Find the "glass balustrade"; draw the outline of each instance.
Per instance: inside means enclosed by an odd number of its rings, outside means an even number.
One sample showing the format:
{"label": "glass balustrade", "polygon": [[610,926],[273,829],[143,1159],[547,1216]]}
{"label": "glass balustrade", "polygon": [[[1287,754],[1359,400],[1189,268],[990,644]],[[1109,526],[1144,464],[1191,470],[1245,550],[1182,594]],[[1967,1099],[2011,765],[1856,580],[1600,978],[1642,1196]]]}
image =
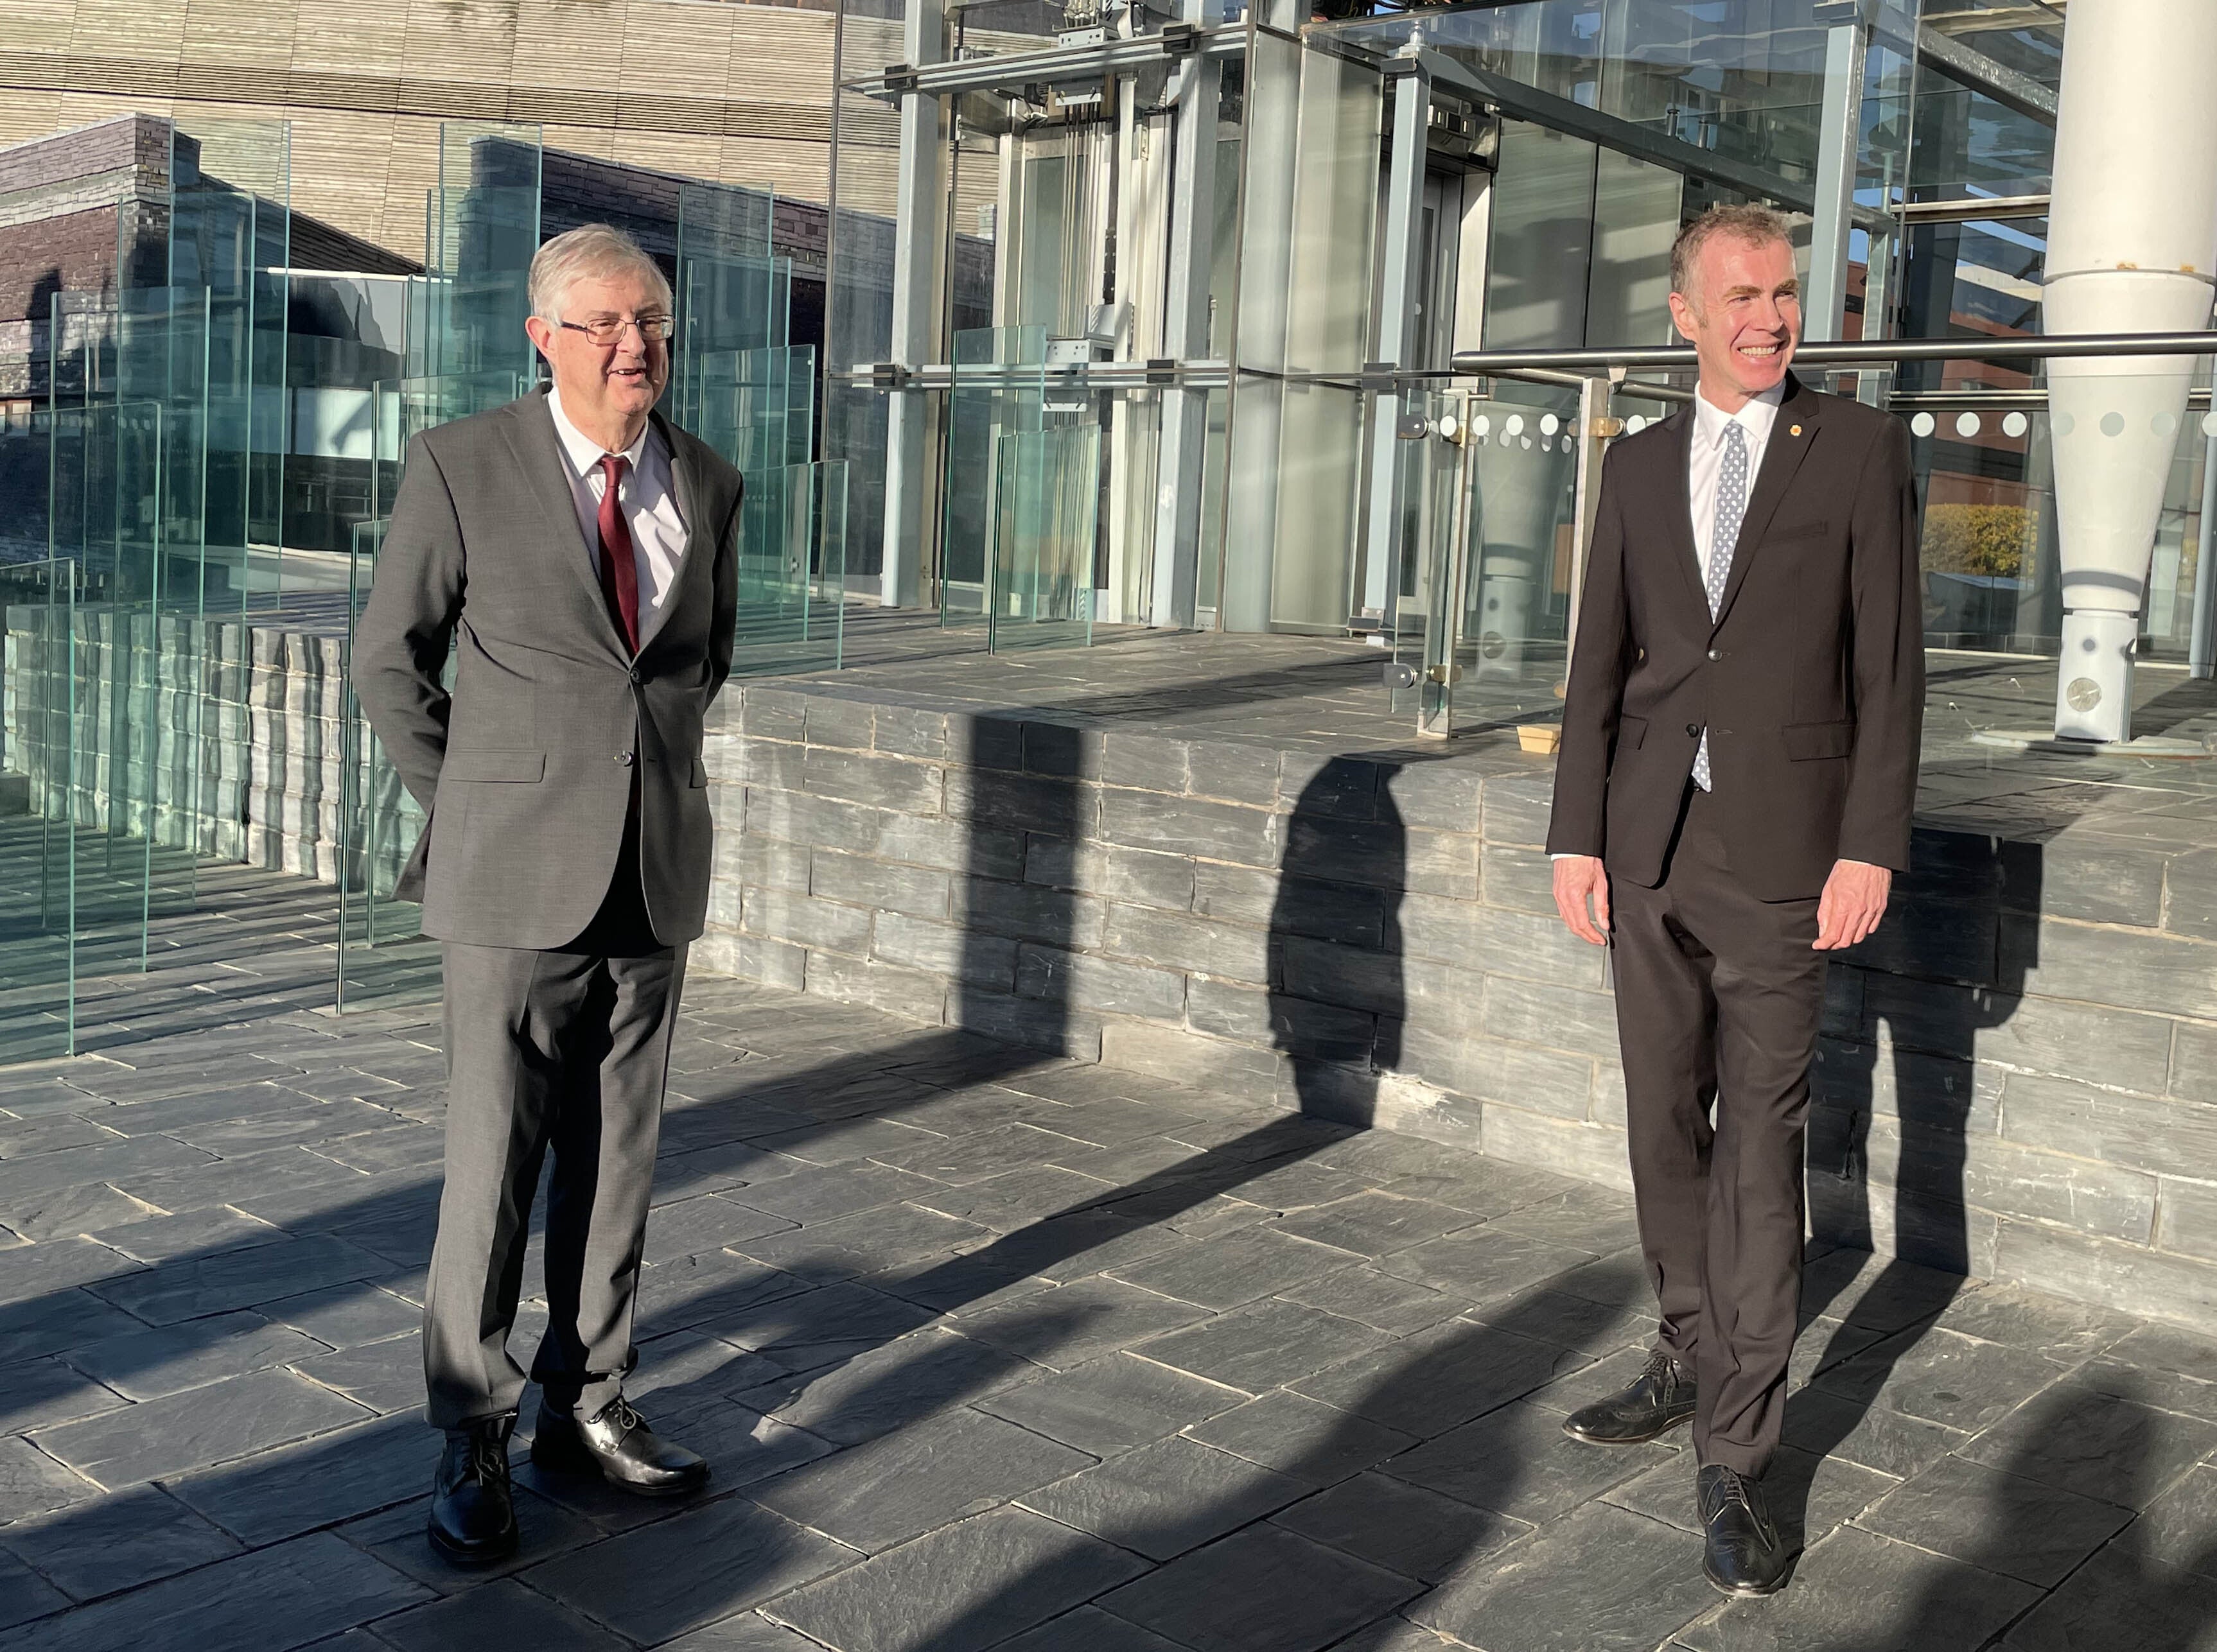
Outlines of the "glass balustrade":
{"label": "glass balustrade", "polygon": [[[0,1064],[62,1056],[74,1051],[77,930],[77,866],[80,836],[77,821],[77,565],[68,558],[35,558],[0,564],[0,602],[4,602],[6,691],[0,737]],[[0,453],[15,461],[35,446],[27,431],[0,435]]]}

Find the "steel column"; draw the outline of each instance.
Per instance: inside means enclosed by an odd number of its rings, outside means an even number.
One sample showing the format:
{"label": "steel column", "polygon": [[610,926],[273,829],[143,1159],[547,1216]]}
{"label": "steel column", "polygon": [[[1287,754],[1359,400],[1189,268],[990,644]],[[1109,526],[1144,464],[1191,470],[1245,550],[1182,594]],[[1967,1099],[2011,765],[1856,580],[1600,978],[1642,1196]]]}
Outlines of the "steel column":
{"label": "steel column", "polygon": [[[1429,77],[1413,63],[1394,65],[1400,71],[1394,87],[1394,128],[1389,157],[1375,349],[1376,363],[1389,367],[1420,366],[1411,359],[1421,240],[1420,226],[1430,112]],[[1362,607],[1386,617],[1395,591],[1401,516],[1398,436],[1399,398],[1381,390],[1373,397],[1369,503]]]}
{"label": "steel column", "polygon": [[[1195,56],[1183,61],[1176,97],[1163,346],[1166,355],[1182,363],[1207,355],[1211,274],[1213,269],[1217,126],[1222,69],[1217,58]],[[1207,390],[1183,384],[1164,388],[1149,622],[1157,627],[1190,628],[1196,621],[1196,585],[1207,421]]]}
{"label": "steel column", "polygon": [[1813,340],[1838,340],[1842,336],[1849,262],[1849,248],[1860,145],[1861,115],[1869,33],[1864,19],[1859,15],[1828,29],[1814,194],[1809,278],[1802,307],[1805,337]]}
{"label": "steel column", "polygon": [[[941,307],[942,187],[941,103],[935,95],[911,89],[900,96],[891,354],[893,365],[910,369],[940,359],[937,335]],[[923,562],[930,538],[930,404],[926,391],[898,387],[889,394],[886,503],[880,602],[888,607],[914,607],[921,601]],[[937,62],[944,52],[943,0],[907,0],[903,43],[911,66]]]}

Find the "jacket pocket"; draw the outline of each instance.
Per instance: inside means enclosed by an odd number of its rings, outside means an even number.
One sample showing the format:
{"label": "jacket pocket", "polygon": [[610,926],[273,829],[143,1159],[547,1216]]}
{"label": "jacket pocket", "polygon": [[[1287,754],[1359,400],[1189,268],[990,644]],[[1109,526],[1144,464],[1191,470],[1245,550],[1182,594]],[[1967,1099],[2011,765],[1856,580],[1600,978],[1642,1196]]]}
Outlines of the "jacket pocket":
{"label": "jacket pocket", "polygon": [[1780,732],[1788,758],[1794,761],[1847,758],[1852,754],[1856,724],[1852,721],[1802,723],[1782,726]]}
{"label": "jacket pocket", "polygon": [[1828,520],[1772,527],[1764,536],[1764,543],[1777,543],[1818,538],[1828,534],[1831,530]]}
{"label": "jacket pocket", "polygon": [[445,755],[440,772],[439,780],[531,783],[543,780],[546,760],[544,752],[516,749],[450,749]]}
{"label": "jacket pocket", "polygon": [[1642,744],[1648,726],[1647,719],[1635,717],[1619,716],[1616,740],[1617,749],[1621,750],[1636,749]]}
{"label": "jacket pocket", "polygon": [[696,756],[691,760],[689,784],[691,788],[706,788],[709,784],[709,772],[702,758]]}

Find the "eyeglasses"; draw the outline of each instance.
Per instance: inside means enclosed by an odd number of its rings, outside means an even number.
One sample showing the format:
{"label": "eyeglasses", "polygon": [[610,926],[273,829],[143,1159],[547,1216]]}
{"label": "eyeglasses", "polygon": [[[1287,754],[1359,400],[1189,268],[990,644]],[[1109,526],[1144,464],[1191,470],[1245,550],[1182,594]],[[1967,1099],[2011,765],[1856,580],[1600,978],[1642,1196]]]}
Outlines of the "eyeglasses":
{"label": "eyeglasses", "polygon": [[675,317],[670,315],[655,313],[630,317],[605,315],[595,316],[584,322],[560,321],[559,326],[584,333],[596,346],[608,347],[619,343],[627,329],[636,325],[645,342],[664,342],[674,335]]}

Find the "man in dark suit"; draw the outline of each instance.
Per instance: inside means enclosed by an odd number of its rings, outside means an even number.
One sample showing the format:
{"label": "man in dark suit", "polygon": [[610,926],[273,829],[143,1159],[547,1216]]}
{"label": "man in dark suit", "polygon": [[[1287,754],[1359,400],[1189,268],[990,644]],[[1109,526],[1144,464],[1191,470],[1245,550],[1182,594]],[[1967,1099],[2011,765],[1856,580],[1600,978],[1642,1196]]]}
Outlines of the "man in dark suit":
{"label": "man in dark suit", "polygon": [[658,268],[621,232],[594,225],[547,242],[531,266],[529,335],[552,370],[552,388],[413,438],[353,658],[358,693],[403,780],[429,816],[399,892],[423,902],[423,928],[443,946],[448,1094],[445,1180],[424,1315],[429,1420],[448,1433],[429,1518],[432,1544],[456,1564],[491,1563],[516,1546],[506,1452],[526,1376],[509,1353],[540,1164],[553,1149],[545,1268],[551,1319],[531,1370],[542,1391],[531,1456],[548,1471],[590,1474],[642,1495],[677,1495],[707,1479],[701,1458],[658,1437],[622,1396],[668,1060],[689,942],[703,930],[713,837],[701,754],[704,716],[732,663],[740,476],[724,459],[652,411],[668,380],[672,295]]}
{"label": "man in dark suit", "polygon": [[1915,490],[1905,427],[1887,414],[1807,389],[1788,370],[1800,326],[1794,259],[1783,220],[1763,207],[1716,208],[1683,231],[1673,255],[1671,312],[1700,358],[1693,405],[1609,451],[1570,677],[1549,836],[1557,907],[1575,934],[1613,948],[1631,1158],[1643,1248],[1661,1311],[1657,1346],[1638,1381],[1568,1419],[1566,1432],[1595,1444],[1637,1443],[1691,1420],[1708,1577],[1727,1593],[1766,1594],[1782,1586],[1792,1556],[1765,1504],[1761,1477],[1780,1438],[1804,1238],[1803,1133],[1827,955],[1870,934],[1907,860],[1924,700]]}

